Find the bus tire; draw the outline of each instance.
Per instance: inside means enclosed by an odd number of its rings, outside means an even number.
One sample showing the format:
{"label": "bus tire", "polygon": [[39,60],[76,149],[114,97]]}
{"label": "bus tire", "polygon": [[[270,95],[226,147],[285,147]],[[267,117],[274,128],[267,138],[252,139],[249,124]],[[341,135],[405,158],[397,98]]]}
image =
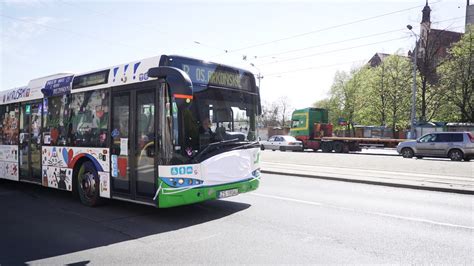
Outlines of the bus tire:
{"label": "bus tire", "polygon": [[91,161],[85,161],[79,168],[77,175],[77,188],[80,199],[83,204],[87,206],[91,207],[99,205],[101,201],[99,189],[100,181],[97,170]]}

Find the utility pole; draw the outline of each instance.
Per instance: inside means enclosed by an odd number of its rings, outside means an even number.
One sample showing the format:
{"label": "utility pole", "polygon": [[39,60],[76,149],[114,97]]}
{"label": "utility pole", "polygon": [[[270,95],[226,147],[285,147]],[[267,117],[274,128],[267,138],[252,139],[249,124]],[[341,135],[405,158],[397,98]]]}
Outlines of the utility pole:
{"label": "utility pole", "polygon": [[416,79],[417,63],[417,59],[418,41],[417,34],[412,30],[412,26],[407,24],[407,28],[412,32],[415,37],[415,43],[413,65],[413,75],[412,96],[412,101],[411,116],[410,120],[411,120],[410,132],[410,136],[411,140],[416,138],[415,133],[415,129],[416,109],[416,96],[417,86]]}
{"label": "utility pole", "polygon": [[259,89],[261,89],[260,84],[261,86],[261,79],[263,79],[264,78],[262,74],[261,73],[260,69],[256,67],[254,63],[250,63],[250,65],[256,69],[257,69],[258,73],[256,77],[258,80],[258,85]]}

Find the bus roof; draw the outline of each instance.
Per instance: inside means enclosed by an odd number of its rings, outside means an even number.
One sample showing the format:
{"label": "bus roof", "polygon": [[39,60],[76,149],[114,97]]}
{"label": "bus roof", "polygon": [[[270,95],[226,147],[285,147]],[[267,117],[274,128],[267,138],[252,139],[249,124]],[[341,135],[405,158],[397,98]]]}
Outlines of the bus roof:
{"label": "bus roof", "polygon": [[104,68],[75,75],[73,84],[72,85],[72,93],[89,90],[95,90],[110,87],[130,84],[142,82],[149,80],[148,74],[148,70],[154,67],[158,67],[161,56],[157,56],[135,61],[124,64],[116,65],[108,68]]}
{"label": "bus roof", "polygon": [[[68,86],[72,93],[90,90],[95,90],[109,87],[142,82],[148,80],[147,70],[159,65],[160,56],[129,62],[128,63],[77,74],[67,73],[60,73],[46,76],[30,80],[27,86],[19,87],[4,91],[0,91],[0,104],[7,104],[33,100],[43,98],[43,89],[53,89],[53,85],[58,83],[62,79],[68,77],[74,77],[75,82]],[[104,79],[98,80],[98,73],[100,73]],[[65,79],[73,83],[73,78]]]}
{"label": "bus roof", "polygon": [[[0,92],[0,104],[7,104],[32,100],[40,99],[45,95],[49,96],[62,94],[70,92],[72,93],[99,89],[142,82],[149,80],[148,73],[149,69],[160,65],[160,60],[162,56],[156,56],[127,63],[77,74],[69,73],[60,73],[39,78],[34,79],[29,82],[27,86],[20,87]],[[165,56],[169,58],[177,57],[196,61],[201,63],[227,67],[241,71],[251,73],[250,71],[193,58],[175,55]]]}
{"label": "bus roof", "polygon": [[192,57],[177,55],[165,55],[169,58],[181,58],[185,59],[192,60],[199,62],[203,64],[206,64],[219,66],[234,69],[242,72],[251,73],[252,75],[252,72],[246,69],[232,66],[224,64],[218,63],[211,61],[207,61],[205,60]]}

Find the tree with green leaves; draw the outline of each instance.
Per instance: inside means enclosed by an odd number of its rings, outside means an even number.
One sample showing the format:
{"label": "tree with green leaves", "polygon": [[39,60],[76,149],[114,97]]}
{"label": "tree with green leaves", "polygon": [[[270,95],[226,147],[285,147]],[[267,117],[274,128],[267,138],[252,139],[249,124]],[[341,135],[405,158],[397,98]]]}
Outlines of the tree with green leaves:
{"label": "tree with green leaves", "polygon": [[344,118],[348,123],[348,128],[354,132],[354,123],[369,125],[379,125],[383,126],[390,125],[394,130],[399,126],[406,126],[409,120],[411,92],[411,64],[408,58],[398,55],[391,55],[383,60],[381,64],[375,68],[367,66],[355,69],[348,73],[340,71],[336,73],[334,81],[329,94],[329,98],[316,102],[313,106],[328,109],[331,123],[337,124],[339,118]]}
{"label": "tree with green leaves", "polygon": [[427,32],[424,40],[419,42],[418,52],[417,67],[420,79],[420,86],[418,86],[417,107],[420,121],[431,121],[437,114],[443,104],[446,103],[446,87],[439,85],[440,77],[438,70],[449,59],[442,56],[446,44],[444,42],[446,31],[432,29]]}
{"label": "tree with green leaves", "polygon": [[[444,109],[446,115],[455,113],[455,119],[460,122],[474,122],[474,26],[471,26],[463,36],[460,41],[453,45],[449,52],[449,59],[439,68],[440,80],[440,86],[444,87],[446,91],[447,105]],[[450,113],[448,109],[453,110]]]}
{"label": "tree with green leaves", "polygon": [[335,112],[337,118],[344,118],[347,122],[347,130],[351,132],[352,135],[355,135],[354,123],[358,118],[358,110],[360,110],[362,91],[364,86],[364,82],[362,77],[362,73],[359,68],[355,68],[349,73],[341,71],[336,72],[334,82],[331,88],[330,95],[331,97],[329,101],[334,108],[328,112]]}
{"label": "tree with green leaves", "polygon": [[412,81],[411,72],[411,64],[408,58],[398,55],[391,55],[385,59],[382,65],[385,69],[385,76],[384,85],[386,88],[384,91],[386,95],[385,95],[387,107],[386,109],[387,113],[387,121],[386,125],[390,125],[394,132],[396,129],[397,125],[403,124],[409,121],[410,110],[411,88]]}

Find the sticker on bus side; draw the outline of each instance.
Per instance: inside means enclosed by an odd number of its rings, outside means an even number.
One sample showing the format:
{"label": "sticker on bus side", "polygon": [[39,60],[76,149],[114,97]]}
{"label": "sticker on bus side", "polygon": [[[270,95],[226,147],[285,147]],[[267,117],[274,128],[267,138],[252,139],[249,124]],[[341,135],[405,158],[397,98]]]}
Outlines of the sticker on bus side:
{"label": "sticker on bus side", "polygon": [[110,198],[110,177],[108,172],[98,172],[100,179],[100,197]]}
{"label": "sticker on bus side", "polygon": [[2,162],[4,161],[0,162],[0,179],[6,179],[14,181],[19,181],[18,164],[19,163],[6,162]]}
{"label": "sticker on bus side", "polygon": [[69,168],[52,167],[48,166],[43,168],[43,177],[46,176],[47,178],[47,186],[53,188],[64,190],[72,191],[72,174],[73,170]]}
{"label": "sticker on bus side", "polygon": [[19,154],[18,150],[18,146],[14,145],[0,145],[0,178],[7,179],[15,181],[19,181],[18,154]]}
{"label": "sticker on bus side", "polygon": [[160,165],[159,170],[160,176],[167,177],[176,177],[191,178],[195,178],[199,179],[201,176],[200,165],[198,164],[194,164],[192,165],[184,165],[168,166],[164,166]]}
{"label": "sticker on bus side", "polygon": [[116,155],[111,155],[111,173],[112,177],[118,177],[118,156]]}
{"label": "sticker on bus side", "polygon": [[65,168],[72,168],[75,166],[73,164],[80,158],[85,156],[94,162],[97,166],[101,166],[96,170],[100,171],[109,172],[110,167],[109,163],[109,152],[107,148],[97,148],[75,147],[63,147],[47,146],[43,146],[42,151],[42,161],[43,167],[50,166]]}

